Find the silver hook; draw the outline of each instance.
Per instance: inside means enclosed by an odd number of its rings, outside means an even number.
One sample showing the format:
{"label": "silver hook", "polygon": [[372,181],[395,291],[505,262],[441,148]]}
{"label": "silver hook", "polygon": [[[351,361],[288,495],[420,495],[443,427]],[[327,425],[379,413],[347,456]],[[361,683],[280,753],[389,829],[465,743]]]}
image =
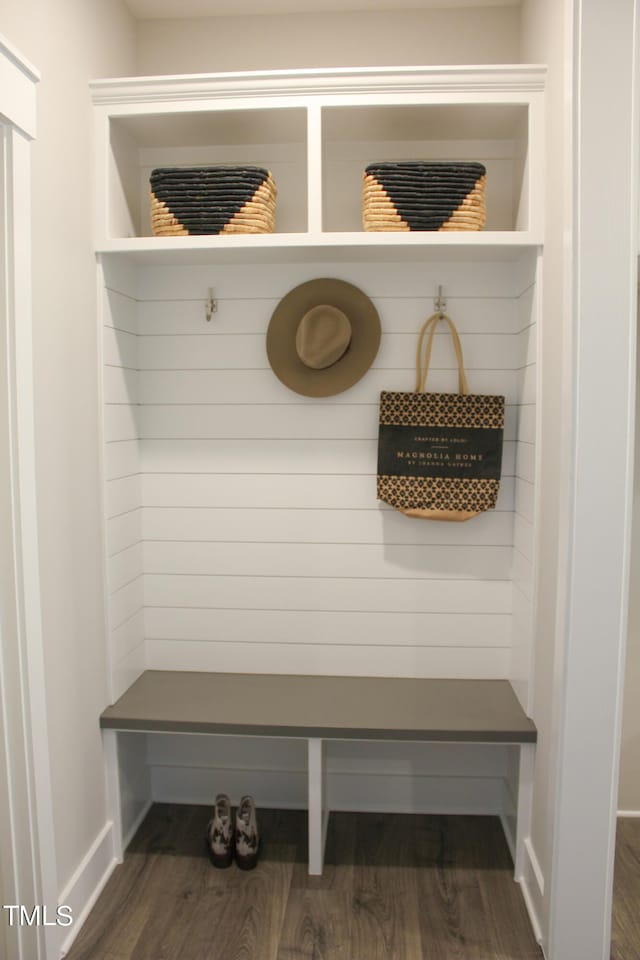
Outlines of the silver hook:
{"label": "silver hook", "polygon": [[206,321],[211,323],[213,313],[217,312],[218,308],[217,300],[214,299],[214,288],[209,288],[208,294],[208,298],[205,305]]}
{"label": "silver hook", "polygon": [[447,304],[446,300],[443,295],[442,290],[442,286],[438,284],[438,291],[437,296],[434,300],[434,310],[439,314],[440,320],[444,315],[447,308]]}

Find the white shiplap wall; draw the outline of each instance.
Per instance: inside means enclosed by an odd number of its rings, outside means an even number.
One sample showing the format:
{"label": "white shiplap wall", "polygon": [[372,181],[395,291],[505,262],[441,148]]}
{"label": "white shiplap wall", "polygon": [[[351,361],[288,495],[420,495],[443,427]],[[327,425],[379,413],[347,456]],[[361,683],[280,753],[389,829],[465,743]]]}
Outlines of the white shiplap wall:
{"label": "white shiplap wall", "polygon": [[530,713],[532,707],[531,698],[534,665],[534,619],[536,580],[535,574],[536,530],[535,524],[537,500],[536,496],[537,404],[539,392],[537,355],[539,298],[537,286],[532,275],[530,285],[527,285],[517,302],[518,391],[516,465],[513,566],[512,662],[510,678],[525,710]]}
{"label": "white shiplap wall", "polygon": [[[139,398],[147,663],[151,667],[267,671],[489,677],[508,676],[511,640],[511,585],[517,393],[519,383],[517,298],[504,296],[505,269],[470,264],[456,268],[456,282],[445,283],[451,314],[460,327],[473,391],[505,392],[508,404],[503,490],[497,510],[466,524],[433,524],[409,519],[375,501],[375,483],[378,392],[382,389],[412,389],[416,331],[432,307],[432,291],[451,265],[393,267],[333,264],[314,271],[303,265],[286,269],[227,267],[213,279],[210,269],[147,271],[139,289]],[[351,280],[373,297],[381,317],[384,338],[372,371],[351,390],[322,402],[300,397],[283,386],[269,369],[264,345],[268,321],[277,302],[294,284],[323,273]],[[455,384],[449,338],[438,336],[430,387],[447,390]],[[202,295],[214,284],[220,307],[211,324],[205,324]]]}
{"label": "white shiplap wall", "polygon": [[135,295],[136,283],[134,274],[115,261],[103,266],[102,319],[104,466],[104,498],[106,557],[107,624],[112,698],[119,697],[145,667],[144,639],[143,548],[142,542],[138,388],[138,303]]}
{"label": "white shiplap wall", "polygon": [[[105,311],[105,414],[111,649],[115,696],[143,668],[248,671],[520,678],[530,650],[529,633],[521,640],[519,623],[531,619],[531,546],[535,420],[535,257],[523,262],[458,262],[143,268],[133,278],[110,264]],[[499,508],[462,525],[411,520],[375,500],[378,396],[381,389],[413,389],[415,338],[441,283],[451,316],[461,332],[471,390],[506,394],[508,410]],[[380,313],[383,335],[375,365],[357,386],[335,397],[317,401],[296,395],[281,384],[269,368],[265,348],[266,329],[275,304],[296,284],[317,276],[336,276],[357,284],[372,297]],[[362,755],[361,745],[344,746],[329,762],[333,806],[356,809],[366,798],[369,805],[389,808],[396,783],[398,809],[497,810],[510,767],[508,751],[410,747],[398,770],[389,757]],[[205,802],[216,786],[261,794],[263,803],[297,804],[306,761],[296,746],[274,745],[265,764],[265,746],[246,741],[241,758],[224,739],[152,737],[148,746],[154,797]],[[430,389],[455,389],[453,352],[443,326],[434,351]],[[203,301],[213,285],[219,310],[207,325]]]}

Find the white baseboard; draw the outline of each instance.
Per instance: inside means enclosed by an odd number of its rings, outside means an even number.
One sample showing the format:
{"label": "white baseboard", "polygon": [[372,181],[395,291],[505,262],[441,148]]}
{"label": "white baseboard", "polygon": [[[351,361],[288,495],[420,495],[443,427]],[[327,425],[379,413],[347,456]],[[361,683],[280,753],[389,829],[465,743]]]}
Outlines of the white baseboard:
{"label": "white baseboard", "polygon": [[[59,897],[59,904],[71,906],[73,921],[70,930],[61,945],[59,954],[61,958],[66,955],[117,864],[113,851],[113,822],[108,820],[100,832]],[[61,932],[66,928],[60,928]]]}
{"label": "white baseboard", "polygon": [[524,849],[531,868],[531,872],[536,882],[540,898],[544,898],[545,882],[544,875],[539,863],[538,859],[529,836],[524,839]]}
{"label": "white baseboard", "polygon": [[640,810],[617,810],[617,818],[640,818]]}
{"label": "white baseboard", "polygon": [[524,865],[522,876],[515,878],[520,886],[534,936],[539,945],[544,949],[542,928],[537,905],[541,905],[543,901],[545,885],[545,878],[530,837],[525,837],[524,842]]}
{"label": "white baseboard", "polygon": [[[73,921],[70,930],[60,947],[59,957],[65,957],[114,870],[119,864],[114,855],[113,821],[107,821],[60,896],[59,903],[72,907]],[[152,804],[151,799],[141,811],[135,823],[133,823],[123,841],[123,848],[126,849],[148,812]]]}
{"label": "white baseboard", "polygon": [[527,880],[523,877],[518,882],[521,890],[536,942],[542,946],[543,939],[542,928],[535,906]]}

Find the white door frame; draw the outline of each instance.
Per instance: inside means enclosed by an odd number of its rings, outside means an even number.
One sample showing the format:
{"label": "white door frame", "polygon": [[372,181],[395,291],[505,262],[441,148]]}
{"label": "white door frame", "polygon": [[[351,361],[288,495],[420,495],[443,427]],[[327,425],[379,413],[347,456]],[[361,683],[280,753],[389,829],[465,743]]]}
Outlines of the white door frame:
{"label": "white door frame", "polygon": [[571,0],[574,10],[573,80],[573,147],[571,300],[570,419],[571,471],[567,513],[561,533],[567,544],[564,589],[563,655],[558,688],[559,727],[548,957],[555,959],[608,960],[610,953],[611,917],[624,669],[626,645],[634,455],[634,435],[638,221],[638,135],[636,65],[636,1]]}
{"label": "white door frame", "polygon": [[[2,531],[0,567],[4,575],[0,595],[0,831],[0,851],[4,896],[13,904],[31,909],[39,903],[56,912],[57,885],[45,692],[36,506],[31,323],[31,143],[36,133],[36,85],[40,79],[36,70],[0,35],[0,233],[0,381],[2,392],[0,401],[0,527]],[[8,937],[11,955],[23,960],[41,960],[55,956],[51,927],[20,926],[16,912],[1,909],[2,934]]]}

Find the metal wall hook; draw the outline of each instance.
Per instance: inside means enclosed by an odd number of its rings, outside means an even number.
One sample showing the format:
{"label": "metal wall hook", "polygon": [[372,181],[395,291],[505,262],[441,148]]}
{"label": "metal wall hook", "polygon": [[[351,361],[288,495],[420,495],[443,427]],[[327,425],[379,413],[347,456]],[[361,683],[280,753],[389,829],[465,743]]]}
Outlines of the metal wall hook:
{"label": "metal wall hook", "polygon": [[442,286],[438,284],[438,291],[437,296],[434,300],[434,311],[438,313],[441,319],[445,313],[447,308],[447,304],[446,300],[443,295],[442,290]]}
{"label": "metal wall hook", "polygon": [[217,312],[218,308],[218,304],[216,299],[214,299],[214,289],[209,287],[208,294],[208,298],[206,302],[205,307],[206,321],[211,323],[213,313]]}

